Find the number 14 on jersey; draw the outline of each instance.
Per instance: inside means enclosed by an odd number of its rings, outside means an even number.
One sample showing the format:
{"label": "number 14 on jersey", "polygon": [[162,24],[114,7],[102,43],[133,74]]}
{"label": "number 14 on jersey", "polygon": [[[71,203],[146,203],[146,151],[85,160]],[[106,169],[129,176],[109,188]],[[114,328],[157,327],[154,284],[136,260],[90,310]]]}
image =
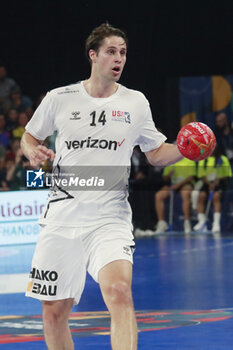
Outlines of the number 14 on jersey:
{"label": "number 14 on jersey", "polygon": [[91,124],[90,122],[90,126],[97,126],[97,123],[101,123],[104,126],[106,122],[106,116],[105,111],[103,111],[99,114],[101,115],[97,115],[96,111],[93,111],[90,115],[92,119]]}

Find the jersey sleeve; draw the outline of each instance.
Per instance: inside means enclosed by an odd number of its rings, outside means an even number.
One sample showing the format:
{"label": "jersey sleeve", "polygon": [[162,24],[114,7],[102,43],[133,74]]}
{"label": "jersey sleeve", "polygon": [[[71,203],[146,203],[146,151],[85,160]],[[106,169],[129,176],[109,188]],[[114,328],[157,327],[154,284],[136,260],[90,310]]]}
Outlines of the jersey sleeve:
{"label": "jersey sleeve", "polygon": [[155,126],[154,121],[153,122],[151,111],[148,103],[147,107],[146,108],[146,116],[143,124],[140,131],[140,135],[137,141],[138,144],[142,152],[147,152],[160,147],[163,142],[168,138],[160,132],[159,132]]}
{"label": "jersey sleeve", "polygon": [[45,140],[48,136],[52,135],[55,130],[54,119],[54,117],[55,113],[52,113],[52,104],[51,97],[50,93],[47,93],[47,94],[42,101],[36,110],[33,116],[26,126],[26,131],[28,132],[34,137],[39,140]]}

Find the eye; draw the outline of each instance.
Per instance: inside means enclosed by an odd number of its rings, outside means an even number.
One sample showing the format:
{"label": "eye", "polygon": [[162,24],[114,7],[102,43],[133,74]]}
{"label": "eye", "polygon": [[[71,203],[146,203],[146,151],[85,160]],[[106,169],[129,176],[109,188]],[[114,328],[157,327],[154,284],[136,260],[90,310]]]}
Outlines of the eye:
{"label": "eye", "polygon": [[115,50],[113,49],[109,49],[108,52],[109,54],[114,55],[115,54]]}

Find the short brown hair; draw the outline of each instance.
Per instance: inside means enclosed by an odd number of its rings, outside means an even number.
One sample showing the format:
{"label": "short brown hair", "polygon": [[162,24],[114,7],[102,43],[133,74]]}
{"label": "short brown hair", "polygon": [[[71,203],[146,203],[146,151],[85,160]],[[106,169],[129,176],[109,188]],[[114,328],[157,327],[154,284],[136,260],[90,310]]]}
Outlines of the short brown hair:
{"label": "short brown hair", "polygon": [[97,52],[101,45],[102,45],[103,41],[106,37],[113,36],[117,36],[123,38],[126,44],[127,47],[128,45],[128,40],[126,35],[124,31],[120,29],[116,28],[112,26],[108,23],[104,23],[99,26],[93,29],[92,31],[86,40],[85,47],[85,52],[88,59],[89,61],[89,50],[93,50]]}

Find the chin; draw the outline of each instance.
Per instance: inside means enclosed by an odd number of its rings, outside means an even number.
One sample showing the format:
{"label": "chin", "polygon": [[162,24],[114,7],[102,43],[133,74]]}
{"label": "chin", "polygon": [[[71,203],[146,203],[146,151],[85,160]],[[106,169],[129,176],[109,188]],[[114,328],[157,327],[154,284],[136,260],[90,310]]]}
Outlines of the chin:
{"label": "chin", "polygon": [[121,76],[122,75],[116,76],[112,75],[107,78],[106,76],[106,80],[113,83],[116,82],[118,82]]}
{"label": "chin", "polygon": [[120,80],[121,75],[114,77],[114,81],[117,82]]}

